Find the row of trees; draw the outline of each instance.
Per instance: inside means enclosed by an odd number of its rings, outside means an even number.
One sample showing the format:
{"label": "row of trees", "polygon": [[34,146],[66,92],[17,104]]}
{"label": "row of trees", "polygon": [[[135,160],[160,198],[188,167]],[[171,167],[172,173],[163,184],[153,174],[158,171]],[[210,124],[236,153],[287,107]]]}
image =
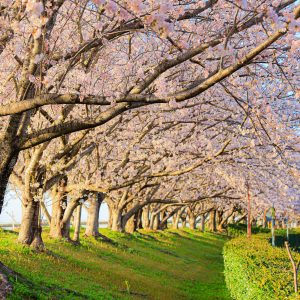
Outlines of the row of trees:
{"label": "row of trees", "polygon": [[43,247],[41,235],[41,216],[45,216],[50,226],[50,236],[70,239],[70,221],[74,217],[75,241],[79,238],[80,218],[82,205],[88,210],[87,235],[98,235],[98,221],[100,205],[105,200],[110,211],[109,226],[114,230],[131,232],[139,228],[164,229],[171,216],[175,227],[187,218],[192,229],[200,219],[203,227],[208,218],[212,229],[222,230],[228,222],[245,217],[246,207],[245,203],[247,185],[251,189],[253,217],[258,218],[270,205],[275,204],[279,213],[293,216],[299,191],[299,76],[299,41],[297,34],[300,7],[293,0],[277,1],[139,1],[16,1],[5,0],[0,6],[0,55],[2,63],[0,67],[0,126],[0,212],[3,206],[4,196],[8,184],[21,192],[23,215],[18,241],[39,248]]}

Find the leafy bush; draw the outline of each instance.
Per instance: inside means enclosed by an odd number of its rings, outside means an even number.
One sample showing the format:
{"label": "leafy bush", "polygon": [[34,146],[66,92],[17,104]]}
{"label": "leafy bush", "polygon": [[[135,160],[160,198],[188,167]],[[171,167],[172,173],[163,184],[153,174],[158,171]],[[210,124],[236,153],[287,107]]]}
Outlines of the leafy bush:
{"label": "leafy bush", "polygon": [[[224,251],[225,273],[226,283],[231,293],[233,299],[244,300],[298,299],[294,292],[292,267],[285,248],[272,247],[269,243],[266,235],[257,235],[249,239],[242,237],[235,238],[225,244]],[[300,254],[293,251],[293,255],[296,261],[300,260]]]}
{"label": "leafy bush", "polygon": [[[247,226],[246,224],[238,223],[236,224],[229,224],[227,230],[229,236],[233,236],[234,237],[238,236],[245,235],[247,231]],[[252,226],[252,232],[253,234],[262,233],[269,233],[270,231],[270,229],[259,226]]]}

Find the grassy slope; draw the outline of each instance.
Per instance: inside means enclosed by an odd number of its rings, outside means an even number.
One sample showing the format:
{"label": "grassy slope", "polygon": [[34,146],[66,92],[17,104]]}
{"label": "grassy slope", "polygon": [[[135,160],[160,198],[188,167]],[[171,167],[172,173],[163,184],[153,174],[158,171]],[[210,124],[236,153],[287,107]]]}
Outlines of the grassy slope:
{"label": "grassy slope", "polygon": [[11,278],[15,287],[13,294],[10,299],[161,299],[165,300],[184,299],[230,299],[224,280],[222,250],[226,238],[206,233],[186,231],[145,232],[137,233],[132,236],[114,233],[104,229],[102,232],[116,241],[118,245],[113,245],[92,239],[82,239],[80,247],[48,239],[44,237],[46,246],[49,251],[45,253],[37,253],[16,243],[16,234],[0,231],[0,261],[24,276],[16,281]]}

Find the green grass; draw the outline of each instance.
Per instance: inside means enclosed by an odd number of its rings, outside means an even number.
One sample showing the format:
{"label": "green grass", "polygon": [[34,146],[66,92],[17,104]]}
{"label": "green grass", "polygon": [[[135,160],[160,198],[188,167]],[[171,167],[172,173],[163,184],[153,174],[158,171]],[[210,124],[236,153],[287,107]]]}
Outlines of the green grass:
{"label": "green grass", "polygon": [[9,299],[160,299],[164,300],[187,299],[201,299],[206,300],[215,299],[230,299],[224,280],[222,249],[226,240],[224,236],[185,230],[169,230],[162,232],[149,232],[143,231],[130,235],[115,233],[105,229],[100,231],[115,241],[114,245],[90,238],[81,240],[81,246],[76,246],[63,242],[49,239],[45,233],[44,238],[47,251],[43,253],[38,253],[28,248],[16,243],[17,234],[4,231],[0,232],[0,261],[22,276],[9,278],[15,288]]}

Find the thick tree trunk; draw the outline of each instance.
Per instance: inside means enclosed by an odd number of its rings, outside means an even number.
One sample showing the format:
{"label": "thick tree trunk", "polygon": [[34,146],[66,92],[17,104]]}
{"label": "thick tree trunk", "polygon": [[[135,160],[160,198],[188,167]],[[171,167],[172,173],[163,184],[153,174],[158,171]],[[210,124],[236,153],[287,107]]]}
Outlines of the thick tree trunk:
{"label": "thick tree trunk", "polygon": [[215,232],[216,230],[216,211],[215,209],[210,212],[209,227],[210,231]]}
{"label": "thick tree trunk", "polygon": [[228,217],[224,217],[218,224],[217,227],[217,231],[221,232],[224,231],[224,230],[226,227],[227,222],[229,218],[229,215]]}
{"label": "thick tree trunk", "polygon": [[[166,220],[167,215],[166,211],[165,210],[161,212],[160,213],[160,217],[159,228],[160,230],[164,230],[167,229],[167,218]],[[164,222],[161,221],[165,220]]]}
{"label": "thick tree trunk", "polygon": [[70,219],[66,220],[62,222],[66,208],[67,208],[67,198],[64,189],[66,185],[66,179],[62,179],[60,183],[59,182],[58,190],[56,194],[56,196],[52,201],[52,214],[50,228],[50,237],[59,239],[64,238],[68,240],[70,240]]}
{"label": "thick tree trunk", "polygon": [[[126,231],[127,232],[132,233],[142,226],[142,222],[141,218],[142,214],[142,210],[145,204],[146,203],[137,203],[132,205],[131,205],[129,209],[128,204],[126,208],[127,212],[121,217],[121,223],[122,231]],[[130,223],[127,225],[128,221]]]}
{"label": "thick tree trunk", "polygon": [[186,216],[181,216],[180,219],[181,217],[182,228],[186,228],[186,224],[187,220]]}
{"label": "thick tree trunk", "polygon": [[50,236],[53,238],[59,238],[57,239],[66,238],[68,241],[70,238],[70,221],[65,222],[61,222],[63,217],[64,211],[61,207],[55,207],[55,209],[52,209],[52,214],[50,228]]}
{"label": "thick tree trunk", "polygon": [[112,223],[111,230],[114,231],[122,232],[123,231],[122,224],[122,210],[121,210],[117,208],[112,208],[111,212],[112,218]]}
{"label": "thick tree trunk", "polygon": [[36,249],[40,250],[44,249],[44,244],[41,235],[42,229],[40,225],[39,219],[40,201],[29,200],[23,207],[24,210],[22,219],[21,226],[18,238],[18,241],[23,244],[29,245]]}
{"label": "thick tree trunk", "polygon": [[142,209],[139,209],[137,213],[136,214],[136,229],[141,229],[143,228],[142,223]]}
{"label": "thick tree trunk", "polygon": [[177,229],[179,228],[179,224],[180,216],[181,212],[180,211],[178,212],[173,216],[172,221],[172,227],[173,229]]}
{"label": "thick tree trunk", "polygon": [[80,238],[80,235],[81,219],[82,205],[78,205],[75,211],[74,222],[74,231],[73,240],[77,242],[79,242]]}
{"label": "thick tree trunk", "polygon": [[136,216],[137,218],[136,214],[134,215],[127,220],[126,224],[123,224],[122,227],[122,231],[126,231],[127,233],[131,233],[131,234],[136,231]]}
{"label": "thick tree trunk", "polygon": [[189,228],[192,229],[196,229],[196,218],[193,212],[190,212],[188,215]]}
{"label": "thick tree trunk", "polygon": [[223,221],[224,211],[222,210],[217,210],[216,213],[216,227],[217,231],[222,231],[224,222],[221,221]]}
{"label": "thick tree trunk", "polygon": [[145,206],[142,210],[142,225],[143,229],[149,229],[150,227],[149,211],[150,209],[148,204],[147,206]]}
{"label": "thick tree trunk", "polygon": [[175,208],[173,211],[168,214],[165,211],[163,218],[161,220],[160,225],[162,229],[167,229],[168,227],[168,220],[176,214],[181,209],[179,208]]}
{"label": "thick tree trunk", "polygon": [[154,214],[151,216],[150,227],[151,230],[157,230],[159,229],[160,219],[160,214],[158,213],[159,214]]}
{"label": "thick tree trunk", "polygon": [[201,217],[201,231],[204,232],[205,232],[205,221],[206,217],[205,214],[202,214]]}
{"label": "thick tree trunk", "polygon": [[165,213],[162,218],[160,224],[160,229],[164,230],[168,228],[168,220],[169,218],[167,214]]}
{"label": "thick tree trunk", "polygon": [[103,200],[103,196],[99,192],[96,196],[95,194],[94,197],[90,198],[90,206],[88,210],[88,215],[86,228],[85,232],[85,236],[95,236],[95,237],[99,236],[99,215],[101,204]]}

